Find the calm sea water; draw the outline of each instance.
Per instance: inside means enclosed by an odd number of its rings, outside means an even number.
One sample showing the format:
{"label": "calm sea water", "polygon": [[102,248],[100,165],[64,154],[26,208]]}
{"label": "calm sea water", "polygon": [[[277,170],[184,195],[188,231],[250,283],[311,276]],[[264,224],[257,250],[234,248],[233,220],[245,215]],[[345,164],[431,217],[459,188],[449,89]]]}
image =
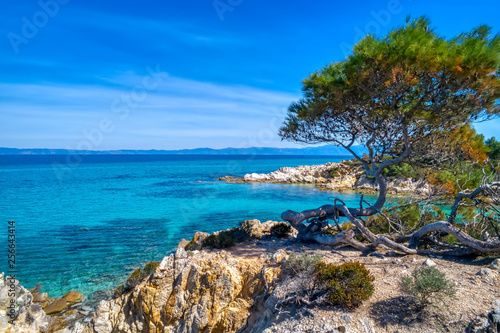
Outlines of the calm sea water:
{"label": "calm sea water", "polygon": [[[9,220],[16,220],[16,266],[20,283],[29,288],[42,281],[44,291],[55,298],[74,288],[87,295],[95,291],[115,288],[136,268],[151,260],[160,260],[174,249],[181,238],[190,239],[195,231],[211,232],[237,226],[244,219],[279,220],[282,212],[288,209],[299,211],[330,203],[333,193],[319,191],[311,186],[283,184],[229,184],[215,179],[227,175],[241,176],[250,172],[267,173],[284,166],[312,165],[342,160],[338,157],[248,156],[122,156],[104,155],[100,156],[82,156],[83,160],[61,156],[0,156],[1,215],[0,224],[0,237],[3,256],[0,260],[0,271],[7,271],[7,233]],[[342,198],[347,202],[358,202],[358,195],[342,193]]]}

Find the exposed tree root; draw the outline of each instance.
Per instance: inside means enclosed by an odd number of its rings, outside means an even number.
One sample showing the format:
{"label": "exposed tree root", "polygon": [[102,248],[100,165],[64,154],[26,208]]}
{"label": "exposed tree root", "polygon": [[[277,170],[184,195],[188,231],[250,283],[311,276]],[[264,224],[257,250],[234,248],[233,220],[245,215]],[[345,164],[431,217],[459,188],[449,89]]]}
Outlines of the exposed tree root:
{"label": "exposed tree root", "polygon": [[[299,213],[291,211],[287,211],[282,214],[282,218],[296,227],[300,224],[302,232],[299,235],[302,240],[309,241],[314,241],[320,244],[331,246],[336,246],[347,245],[364,252],[376,250],[377,247],[384,246],[402,253],[411,254],[454,256],[459,256],[475,254],[500,253],[500,242],[486,242],[473,238],[457,227],[447,222],[442,221],[430,224],[423,227],[411,235],[407,235],[401,236],[394,240],[384,235],[376,235],[369,230],[360,219],[353,216],[352,210],[343,205],[325,205],[315,209],[307,210]],[[317,224],[312,224],[307,227],[301,222],[308,218],[326,218],[335,214],[345,216],[357,228],[340,232],[335,235],[325,235],[321,233],[320,228]],[[443,232],[451,235],[461,242],[464,247],[454,246],[452,250],[439,251],[435,250],[426,250],[418,249],[418,245],[430,234],[437,232]],[[355,239],[356,230],[370,244],[365,244]],[[409,240],[408,246],[401,244]],[[440,245],[436,240],[433,245]]]}

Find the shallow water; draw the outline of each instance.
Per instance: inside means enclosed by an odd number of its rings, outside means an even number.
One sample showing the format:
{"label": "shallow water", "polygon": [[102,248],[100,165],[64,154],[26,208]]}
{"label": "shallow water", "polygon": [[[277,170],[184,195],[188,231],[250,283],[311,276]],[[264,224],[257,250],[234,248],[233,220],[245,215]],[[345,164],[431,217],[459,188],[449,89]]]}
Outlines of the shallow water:
{"label": "shallow water", "polygon": [[[87,295],[98,290],[115,288],[136,268],[151,260],[160,260],[174,249],[181,238],[190,239],[195,231],[211,232],[237,226],[244,219],[279,220],[282,212],[289,209],[298,211],[317,207],[331,202],[335,193],[315,190],[314,186],[282,184],[229,184],[215,179],[227,175],[241,176],[249,172],[266,173],[285,166],[311,165],[339,161],[340,157],[245,156],[84,156],[82,162],[67,166],[65,156],[0,156],[1,216],[0,239],[5,239],[3,247],[7,250],[8,220],[16,220],[16,266],[20,283],[29,288],[42,281],[44,291],[55,298],[74,288]],[[359,204],[359,195],[342,193],[344,202]],[[7,271],[7,254],[0,262],[0,271]]]}

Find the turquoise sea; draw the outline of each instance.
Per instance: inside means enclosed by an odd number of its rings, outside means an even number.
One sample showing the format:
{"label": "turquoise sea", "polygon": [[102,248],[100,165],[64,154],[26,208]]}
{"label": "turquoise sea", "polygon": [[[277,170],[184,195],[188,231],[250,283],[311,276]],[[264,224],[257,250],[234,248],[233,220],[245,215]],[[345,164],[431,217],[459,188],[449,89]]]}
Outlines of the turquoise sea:
{"label": "turquoise sea", "polygon": [[[267,173],[284,166],[312,165],[343,160],[343,157],[276,156],[113,155],[72,156],[0,156],[1,215],[0,236],[3,256],[0,260],[0,271],[7,271],[7,244],[8,221],[16,220],[16,263],[17,277],[25,287],[30,288],[41,282],[43,291],[55,298],[74,288],[87,295],[100,290],[110,290],[122,283],[133,270],[148,261],[159,260],[173,251],[181,238],[190,239],[195,231],[211,232],[237,226],[244,219],[279,220],[282,212],[288,209],[299,211],[330,203],[335,193],[318,191],[312,186],[281,184],[228,184],[216,178],[227,175],[240,176],[250,172]],[[359,202],[358,195],[342,193],[342,198],[347,202]]]}

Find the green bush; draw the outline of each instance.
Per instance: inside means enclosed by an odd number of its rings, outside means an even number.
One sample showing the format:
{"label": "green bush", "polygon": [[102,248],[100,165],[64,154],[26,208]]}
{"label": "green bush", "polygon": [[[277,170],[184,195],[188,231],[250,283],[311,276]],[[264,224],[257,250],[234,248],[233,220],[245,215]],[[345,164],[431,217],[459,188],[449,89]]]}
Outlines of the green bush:
{"label": "green bush", "polygon": [[373,284],[374,278],[366,268],[363,263],[355,262],[349,262],[339,265],[327,264],[323,262],[317,262],[315,265],[315,274],[320,283],[324,284],[328,294],[328,298],[331,303],[345,306],[349,308],[353,308],[359,306],[363,301],[368,299],[373,294],[374,288]]}
{"label": "green bush", "polygon": [[155,272],[156,268],[159,266],[160,262],[152,261],[147,263],[146,263],[143,269],[143,275],[146,276],[147,276]]}
{"label": "green bush", "polygon": [[219,232],[220,233],[213,234],[206,238],[203,242],[203,246],[211,248],[215,248],[220,249],[228,248],[233,246],[237,243],[245,240],[247,236],[245,232],[240,228],[234,228],[227,230]]}
{"label": "green bush", "polygon": [[119,285],[115,290],[113,294],[113,298],[117,298],[123,294],[125,290],[125,286],[123,285]]}
{"label": "green bush", "polygon": [[271,236],[275,236],[279,238],[284,238],[288,236],[291,233],[292,229],[290,225],[285,223],[279,223],[270,228]]}
{"label": "green bush", "polygon": [[298,256],[292,253],[287,260],[282,266],[282,274],[287,275],[285,276],[293,277],[298,275],[309,270],[312,272],[316,263],[323,259],[320,254],[316,254],[311,252],[306,252]]}
{"label": "green bush", "polygon": [[428,267],[422,266],[422,267],[415,269],[410,277],[403,277],[401,281],[401,289],[406,293],[413,297],[420,303],[423,308],[431,304],[435,301],[442,301],[446,298],[454,297],[456,290],[453,282],[446,278],[445,273],[441,272],[436,267]]}
{"label": "green bush", "polygon": [[333,178],[340,176],[339,169],[338,167],[333,167],[328,170],[328,172],[329,176]]}
{"label": "green bush", "polygon": [[137,285],[141,283],[144,279],[145,278],[153,273],[156,269],[160,263],[155,261],[151,261],[151,262],[146,263],[143,269],[139,268],[133,271],[129,277],[127,278],[125,286],[121,289],[123,292],[128,291],[132,289]]}

